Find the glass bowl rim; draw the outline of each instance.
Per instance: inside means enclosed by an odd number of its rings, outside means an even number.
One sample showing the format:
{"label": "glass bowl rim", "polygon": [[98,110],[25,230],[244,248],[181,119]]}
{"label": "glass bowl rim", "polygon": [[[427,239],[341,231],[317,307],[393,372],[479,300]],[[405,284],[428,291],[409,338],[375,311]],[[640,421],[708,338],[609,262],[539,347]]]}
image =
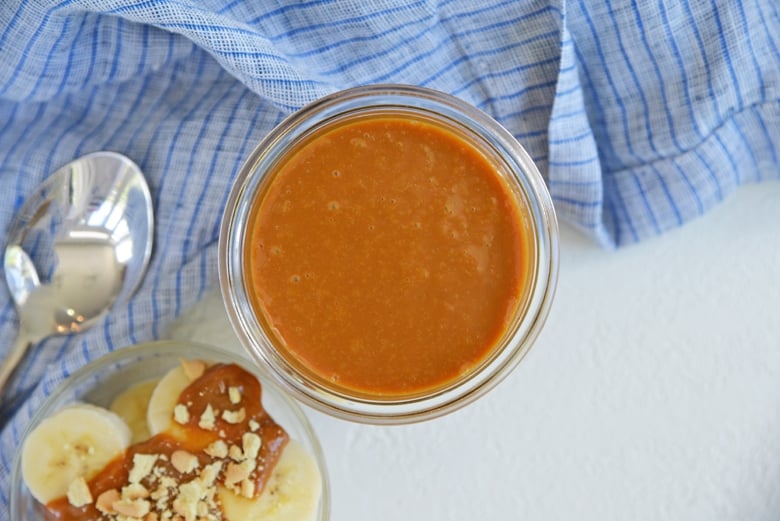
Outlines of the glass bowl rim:
{"label": "glass bowl rim", "polygon": [[[303,410],[297,402],[277,384],[271,380],[248,358],[214,345],[187,340],[163,339],[139,343],[119,348],[98,357],[80,367],[55,386],[49,395],[45,397],[24,428],[19,438],[20,446],[35,427],[52,414],[74,402],[70,401],[57,405],[58,397],[68,389],[84,384],[98,371],[108,368],[115,364],[125,361],[133,362],[134,356],[139,361],[155,354],[172,356],[178,354],[185,358],[184,350],[193,348],[213,356],[214,360],[239,364],[260,379],[264,397],[266,389],[270,387],[274,396],[280,399],[283,406],[294,416],[306,438],[305,445],[319,468],[321,477],[322,487],[317,520],[328,521],[330,517],[331,492],[326,460],[319,438]],[[21,449],[12,459],[8,493],[9,497],[8,508],[9,521],[15,521],[13,515],[22,507],[20,495],[24,488],[21,473]]]}

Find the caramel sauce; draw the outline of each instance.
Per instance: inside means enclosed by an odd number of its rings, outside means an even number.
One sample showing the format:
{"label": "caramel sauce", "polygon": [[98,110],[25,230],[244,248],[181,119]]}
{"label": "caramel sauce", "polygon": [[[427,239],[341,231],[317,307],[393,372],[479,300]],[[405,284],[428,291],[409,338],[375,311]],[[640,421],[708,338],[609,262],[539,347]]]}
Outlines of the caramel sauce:
{"label": "caramel sauce", "polygon": [[[216,461],[228,461],[230,458],[215,458],[203,452],[212,442],[223,440],[227,446],[242,447],[242,435],[253,431],[261,438],[262,444],[258,453],[256,470],[252,474],[255,490],[255,496],[261,493],[289,438],[283,428],[274,421],[262,406],[262,388],[256,377],[236,364],[216,364],[206,369],[205,373],[189,385],[180,395],[178,403],[186,406],[190,414],[189,421],[183,424],[173,422],[168,430],[129,447],[123,455],[114,460],[87,483],[94,501],[103,493],[113,489],[120,490],[129,483],[129,476],[134,464],[133,459],[136,454],[158,455],[156,465],[158,476],[148,475],[140,483],[151,492],[157,489],[160,475],[169,476],[179,484],[197,477],[199,470]],[[62,521],[91,521],[107,518],[96,507],[95,502],[82,507],[76,507],[70,504],[67,497],[63,497],[46,504],[46,519]],[[179,450],[184,450],[198,457],[198,470],[185,474],[178,471],[171,462],[172,453]],[[214,429],[203,429],[198,424],[200,417],[209,405],[215,412]],[[245,418],[237,423],[230,423],[220,417],[223,411],[234,411],[241,408],[245,409]],[[240,390],[241,398],[240,403],[235,404],[230,401],[228,390],[231,386]],[[216,485],[225,485],[224,466],[216,481]],[[155,502],[151,500],[152,506],[151,512],[155,512]],[[222,514],[212,512],[218,520]]]}
{"label": "caramel sauce", "polygon": [[413,396],[447,386],[478,368],[493,352],[524,303],[532,277],[533,237],[527,227],[528,211],[513,194],[498,167],[475,144],[440,125],[409,116],[379,114],[318,130],[279,162],[266,189],[258,197],[248,222],[245,252],[250,298],[260,321],[278,351],[295,367],[324,385],[352,395],[376,398]]}

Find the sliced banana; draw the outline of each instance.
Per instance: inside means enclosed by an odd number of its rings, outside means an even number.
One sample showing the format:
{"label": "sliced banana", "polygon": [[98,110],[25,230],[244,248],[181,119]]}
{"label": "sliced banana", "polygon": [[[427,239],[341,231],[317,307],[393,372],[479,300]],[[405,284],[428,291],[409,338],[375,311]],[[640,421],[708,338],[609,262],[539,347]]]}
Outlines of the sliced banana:
{"label": "sliced banana", "polygon": [[177,366],[161,378],[155,387],[150,398],[146,415],[148,428],[151,435],[155,435],[168,429],[173,421],[173,414],[175,406],[182,391],[190,384],[190,380],[184,370],[181,366]]}
{"label": "sliced banana", "polygon": [[291,439],[286,446],[261,495],[257,498],[249,499],[238,495],[223,487],[218,488],[218,495],[226,521],[311,521],[317,519],[318,507],[322,489],[322,481],[318,467],[313,459],[302,445]]}
{"label": "sliced banana", "polygon": [[23,479],[34,498],[44,504],[66,495],[71,484],[78,478],[91,479],[112,460],[121,455],[130,444],[131,434],[130,429],[118,415],[104,408],[85,404],[78,404],[62,410],[41,422],[27,437],[22,448],[21,462]]}
{"label": "sliced banana", "polygon": [[131,443],[135,444],[150,438],[150,433],[147,422],[147,411],[151,396],[158,382],[157,380],[150,380],[135,384],[127,389],[115,398],[110,407],[110,409],[124,420],[130,428],[132,434]]}
{"label": "sliced banana", "polygon": [[172,369],[160,379],[153,391],[149,401],[146,415],[148,428],[151,435],[155,435],[168,429],[173,421],[174,409],[182,392],[193,381],[202,375],[207,365],[204,361],[197,360],[182,360],[181,364]]}

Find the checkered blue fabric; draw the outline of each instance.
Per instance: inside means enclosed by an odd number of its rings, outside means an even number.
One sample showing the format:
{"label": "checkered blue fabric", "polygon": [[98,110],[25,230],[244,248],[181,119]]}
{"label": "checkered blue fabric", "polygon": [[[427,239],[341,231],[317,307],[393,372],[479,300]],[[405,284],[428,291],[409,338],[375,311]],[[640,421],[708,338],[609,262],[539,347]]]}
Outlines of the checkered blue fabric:
{"label": "checkered blue fabric", "polygon": [[[0,520],[7,519],[8,473],[23,429],[38,404],[72,371],[105,352],[159,337],[165,326],[216,281],[216,247],[221,212],[236,172],[255,144],[287,114],[326,93],[361,84],[387,82],[423,85],[457,95],[492,115],[520,140],[544,174],[560,218],[609,248],[650,238],[705,213],[744,183],[780,177],[780,6],[776,0],[489,0],[294,0],[2,0],[0,6],[0,228],[4,230],[33,188],[56,168],[85,153],[100,150],[120,151],[139,164],[149,180],[156,210],[156,245],[150,270],[133,300],[91,331],[76,336],[51,338],[33,349],[0,401],[5,424],[0,444]],[[16,314],[4,285],[0,290],[0,356],[4,356],[16,332]]]}

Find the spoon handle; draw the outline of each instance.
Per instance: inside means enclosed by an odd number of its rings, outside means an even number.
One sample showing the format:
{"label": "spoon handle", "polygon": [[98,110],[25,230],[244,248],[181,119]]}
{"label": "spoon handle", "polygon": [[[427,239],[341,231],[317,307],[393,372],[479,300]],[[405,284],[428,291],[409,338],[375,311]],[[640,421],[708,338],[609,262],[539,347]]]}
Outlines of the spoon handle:
{"label": "spoon handle", "polygon": [[17,336],[9,354],[2,362],[0,369],[0,396],[4,395],[5,385],[25,353],[34,340],[31,334],[22,328]]}

